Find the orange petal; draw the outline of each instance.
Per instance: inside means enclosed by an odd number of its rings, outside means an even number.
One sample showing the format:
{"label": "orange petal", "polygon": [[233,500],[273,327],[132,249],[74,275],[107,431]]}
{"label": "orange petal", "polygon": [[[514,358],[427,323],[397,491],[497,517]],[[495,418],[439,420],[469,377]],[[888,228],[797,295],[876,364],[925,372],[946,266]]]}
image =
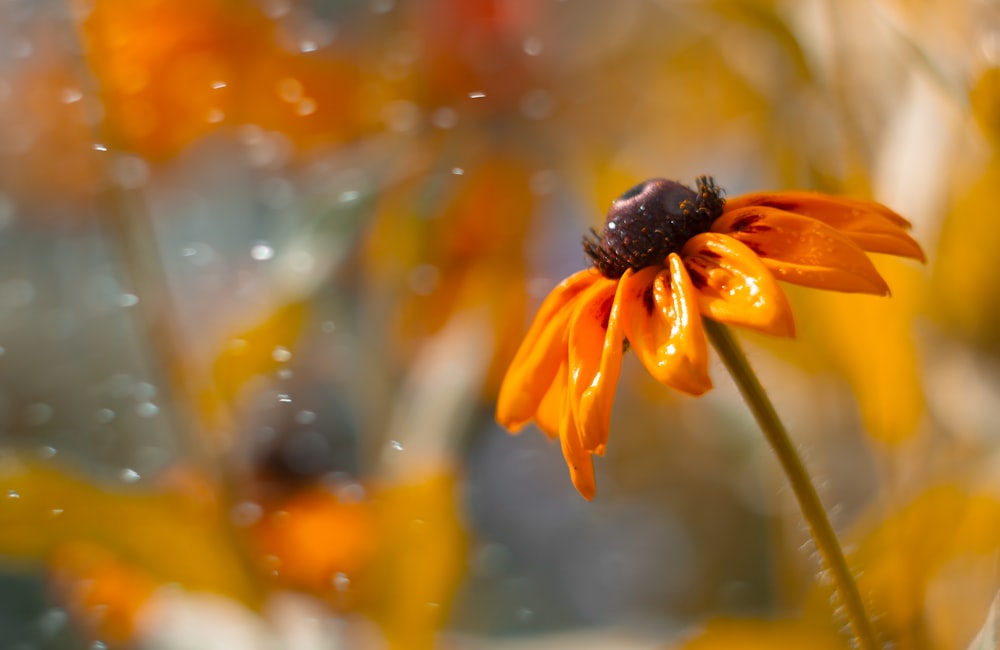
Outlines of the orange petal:
{"label": "orange petal", "polygon": [[622,291],[620,299],[621,315],[625,335],[642,363],[657,380],[680,391],[699,396],[712,387],[708,372],[708,349],[697,301],[697,293],[679,256],[671,254],[668,259],[669,269],[658,267],[648,267],[622,279]]}
{"label": "orange petal", "polygon": [[745,245],[730,236],[708,232],[693,237],[683,248],[684,261],[694,285],[698,291],[698,303],[702,314],[724,323],[752,328],[777,336],[794,336],[793,316],[785,295],[772,274],[757,255]]}
{"label": "orange petal", "polygon": [[534,417],[541,403],[551,387],[560,367],[566,357],[566,341],[570,326],[569,321],[575,306],[575,299],[596,281],[604,278],[595,270],[589,269],[572,275],[557,286],[544,301],[507,371],[500,388],[497,404],[496,420],[504,427],[514,432],[519,430]]}
{"label": "orange petal", "polygon": [[591,454],[584,450],[581,442],[577,424],[572,408],[564,408],[561,422],[559,435],[563,454],[569,469],[572,482],[575,487],[582,496],[589,501],[596,495],[596,483]]}
{"label": "orange petal", "polygon": [[[568,344],[571,405],[580,431],[583,448],[590,453],[603,454],[608,436],[611,412],[623,354],[623,335],[620,318],[619,296],[621,292],[622,281],[608,280],[597,284],[580,298],[578,310],[574,313]],[[631,275],[630,269],[623,278]]]}
{"label": "orange petal", "polygon": [[889,288],[863,250],[845,235],[818,220],[793,214],[772,208],[752,206],[727,212],[713,223],[712,231],[726,234],[746,244],[781,281],[829,290],[887,295]]}
{"label": "orange petal", "polygon": [[811,192],[783,192],[779,193],[757,193],[739,196],[726,201],[726,213],[750,207],[766,207],[816,219],[839,231],[865,251],[891,254],[925,261],[925,255],[919,244],[907,232],[911,227],[910,223],[892,210],[876,202],[842,197],[837,197]]}
{"label": "orange petal", "polygon": [[559,366],[556,376],[542,398],[534,416],[535,422],[539,429],[550,438],[554,438],[558,436],[564,409],[567,405],[568,391],[568,361],[564,357]]}

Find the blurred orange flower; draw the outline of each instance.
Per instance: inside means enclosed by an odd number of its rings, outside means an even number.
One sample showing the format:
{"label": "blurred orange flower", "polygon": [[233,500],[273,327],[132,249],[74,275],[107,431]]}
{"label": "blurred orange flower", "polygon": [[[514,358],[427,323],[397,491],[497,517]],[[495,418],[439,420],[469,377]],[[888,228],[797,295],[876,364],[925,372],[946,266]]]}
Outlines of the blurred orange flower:
{"label": "blurred orange flower", "polygon": [[559,436],[575,487],[587,500],[596,492],[591,455],[605,452],[613,399],[626,339],[646,368],[659,382],[695,396],[710,390],[707,343],[699,315],[779,336],[793,336],[795,325],[787,300],[776,280],[829,290],[887,295],[890,290],[864,251],[879,252],[925,260],[919,244],[907,233],[910,223],[879,203],[801,192],[749,194],[726,202],[711,178],[701,177],[696,191],[675,182],[656,178],[637,185],[612,203],[601,238],[585,239],[584,247],[596,267],[573,274],[552,291],[541,307],[502,384],[498,400],[497,420],[513,432],[533,420],[549,437]]}

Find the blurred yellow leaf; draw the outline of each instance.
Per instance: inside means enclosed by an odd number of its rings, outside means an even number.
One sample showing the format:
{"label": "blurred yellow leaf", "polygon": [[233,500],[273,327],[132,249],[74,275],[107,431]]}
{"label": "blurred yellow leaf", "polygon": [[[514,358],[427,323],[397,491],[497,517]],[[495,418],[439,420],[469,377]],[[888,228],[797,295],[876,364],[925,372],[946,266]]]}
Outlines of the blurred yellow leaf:
{"label": "blurred yellow leaf", "polygon": [[0,553],[8,562],[35,564],[49,562],[71,544],[105,549],[122,562],[137,567],[158,583],[174,582],[188,589],[220,593],[247,603],[256,603],[259,594],[220,513],[213,505],[190,499],[186,495],[162,493],[146,494],[109,491],[50,466],[19,460],[7,455],[0,470],[0,539]]}
{"label": "blurred yellow leaf", "polygon": [[[1000,500],[995,495],[947,484],[931,487],[885,518],[860,541],[850,559],[859,576],[859,587],[877,621],[880,631],[900,647],[933,650],[964,647],[972,638],[985,617],[990,600],[1000,586],[1000,579],[995,570],[996,555],[1000,547]],[[827,615],[826,590],[817,587],[811,595],[809,610],[817,619]]]}
{"label": "blurred yellow leaf", "polygon": [[800,621],[774,621],[743,619],[718,619],[709,622],[703,631],[694,638],[678,647],[683,650],[800,650],[807,648],[811,650],[844,650],[849,647],[846,638],[835,634],[824,628],[813,626]]}
{"label": "blurred yellow leaf", "polygon": [[467,539],[458,508],[458,478],[452,470],[442,469],[421,479],[414,477],[379,490],[376,500],[382,543],[373,571],[373,582],[368,585],[372,599],[372,616],[381,626],[387,638],[390,648],[404,650],[428,649],[434,647],[434,636],[445,620],[466,563]]}

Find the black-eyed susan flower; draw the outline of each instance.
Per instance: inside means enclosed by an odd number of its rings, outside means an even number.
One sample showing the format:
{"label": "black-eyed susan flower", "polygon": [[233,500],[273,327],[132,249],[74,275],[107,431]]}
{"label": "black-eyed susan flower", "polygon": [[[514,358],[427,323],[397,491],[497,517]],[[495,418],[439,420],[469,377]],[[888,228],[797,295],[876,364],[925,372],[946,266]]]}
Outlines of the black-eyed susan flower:
{"label": "black-eyed susan flower", "polygon": [[575,488],[588,500],[596,493],[591,455],[605,453],[611,410],[626,340],[651,375],[666,385],[692,395],[701,395],[712,387],[708,371],[708,346],[701,317],[781,336],[794,335],[793,315],[778,280],[826,290],[887,295],[890,291],[865,251],[898,255],[923,260],[923,251],[908,233],[911,224],[891,210],[874,202],[806,192],[756,193],[725,200],[711,178],[699,178],[696,191],[674,181],[651,179],[634,187],[613,202],[602,231],[584,239],[584,248],[594,267],[573,274],[557,286],[544,301],[503,380],[498,400],[497,420],[515,433],[532,420],[550,437],[559,437]]}

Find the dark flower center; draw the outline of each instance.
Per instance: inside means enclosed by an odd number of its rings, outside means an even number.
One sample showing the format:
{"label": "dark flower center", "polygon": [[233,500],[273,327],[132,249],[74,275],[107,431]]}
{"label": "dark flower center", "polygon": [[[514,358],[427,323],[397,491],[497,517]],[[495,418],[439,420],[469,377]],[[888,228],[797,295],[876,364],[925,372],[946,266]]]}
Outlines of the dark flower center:
{"label": "dark flower center", "polygon": [[690,238],[709,230],[712,224],[723,212],[724,202],[721,191],[710,176],[697,179],[697,191],[679,183],[658,178],[648,180],[630,189],[613,201],[608,213],[602,233],[591,230],[591,235],[583,239],[584,250],[604,276],[614,279],[620,278],[628,268],[637,270],[653,265],[663,264],[669,254],[679,252]]}

